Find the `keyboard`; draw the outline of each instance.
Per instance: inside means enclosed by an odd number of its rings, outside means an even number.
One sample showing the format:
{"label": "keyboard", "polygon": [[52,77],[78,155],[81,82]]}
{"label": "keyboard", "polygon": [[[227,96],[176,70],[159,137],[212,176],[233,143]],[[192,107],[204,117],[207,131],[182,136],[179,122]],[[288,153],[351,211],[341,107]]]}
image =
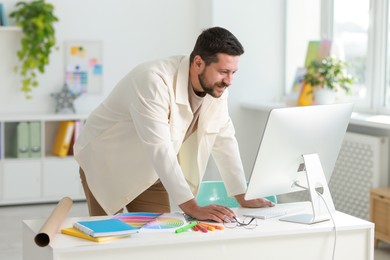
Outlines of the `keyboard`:
{"label": "keyboard", "polygon": [[308,208],[307,207],[307,206],[301,204],[291,203],[280,203],[282,204],[277,204],[276,203],[274,207],[262,208],[250,209],[243,213],[243,216],[248,217],[254,217],[260,219],[266,219],[278,217],[286,215],[303,211]]}

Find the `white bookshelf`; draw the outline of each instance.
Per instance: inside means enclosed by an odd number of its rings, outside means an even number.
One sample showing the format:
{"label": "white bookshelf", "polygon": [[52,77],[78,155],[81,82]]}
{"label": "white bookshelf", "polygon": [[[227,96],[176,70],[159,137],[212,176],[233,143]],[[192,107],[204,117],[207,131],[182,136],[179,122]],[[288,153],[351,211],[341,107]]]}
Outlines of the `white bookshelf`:
{"label": "white bookshelf", "polygon": [[21,27],[15,26],[0,26],[0,32],[20,32],[22,31]]}
{"label": "white bookshelf", "polygon": [[[0,193],[0,205],[6,205],[32,203],[52,202],[57,201],[66,196],[70,197],[74,200],[83,200],[84,196],[78,172],[78,164],[71,155],[64,157],[59,157],[52,154],[51,149],[54,142],[58,126],[61,121],[80,121],[82,126],[88,116],[85,114],[67,114],[63,115],[59,114],[40,114],[35,115],[0,115],[0,182],[1,186]],[[22,122],[40,122],[40,156],[32,158],[19,158],[15,151],[15,142],[17,125]]]}
{"label": "white bookshelf", "polygon": [[[26,100],[20,89],[20,79],[13,69],[20,62],[17,58],[17,52],[20,48],[20,41],[23,36],[22,29],[16,26],[0,26],[0,120],[0,206],[7,205],[51,202],[55,202],[66,196],[76,200],[85,200],[79,175],[78,164],[71,155],[63,157],[55,156],[51,151],[59,124],[63,121],[80,121],[82,126],[88,114],[53,114],[55,101],[50,95],[55,89],[47,80],[45,76],[42,76],[39,88],[35,90],[32,99]],[[21,158],[16,151],[16,132],[18,124],[25,122],[38,122],[40,126],[40,132],[34,140],[38,140],[40,147],[40,153],[35,157]]]}

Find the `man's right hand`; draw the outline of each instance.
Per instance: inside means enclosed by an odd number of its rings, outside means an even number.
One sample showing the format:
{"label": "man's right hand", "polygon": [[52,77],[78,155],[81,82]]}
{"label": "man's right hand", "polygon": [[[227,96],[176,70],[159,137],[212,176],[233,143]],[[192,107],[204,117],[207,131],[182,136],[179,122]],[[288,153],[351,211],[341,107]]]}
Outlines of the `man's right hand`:
{"label": "man's right hand", "polygon": [[220,205],[216,204],[212,204],[207,206],[199,206],[196,201],[195,199],[192,199],[178,206],[183,210],[183,212],[192,217],[198,220],[213,221],[220,223],[221,223],[227,218],[230,220],[237,215],[231,210],[231,209],[225,206]]}

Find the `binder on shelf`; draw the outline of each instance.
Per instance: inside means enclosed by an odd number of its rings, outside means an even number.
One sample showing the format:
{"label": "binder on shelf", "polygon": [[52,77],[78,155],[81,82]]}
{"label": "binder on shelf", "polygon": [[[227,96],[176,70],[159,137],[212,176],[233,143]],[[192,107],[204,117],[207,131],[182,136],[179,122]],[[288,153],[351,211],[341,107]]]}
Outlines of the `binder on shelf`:
{"label": "binder on shelf", "polygon": [[29,122],[19,122],[17,125],[16,130],[15,151],[15,156],[18,158],[29,158],[30,156],[29,152],[30,148]]}
{"label": "binder on shelf", "polygon": [[75,125],[74,121],[61,121],[59,124],[57,132],[52,148],[52,152],[53,154],[58,156],[63,157],[67,156],[69,149],[71,140]]}
{"label": "binder on shelf", "polygon": [[35,158],[37,158],[41,156],[41,123],[37,121],[35,122],[30,122],[29,125],[29,133],[30,139],[29,137],[30,143],[29,149],[30,155],[30,157]]}
{"label": "binder on shelf", "polygon": [[75,141],[77,138],[79,134],[81,126],[81,122],[77,120],[78,121],[74,121],[75,125],[74,124],[74,129],[71,140],[69,149],[68,154],[69,156],[73,155],[73,148]]}

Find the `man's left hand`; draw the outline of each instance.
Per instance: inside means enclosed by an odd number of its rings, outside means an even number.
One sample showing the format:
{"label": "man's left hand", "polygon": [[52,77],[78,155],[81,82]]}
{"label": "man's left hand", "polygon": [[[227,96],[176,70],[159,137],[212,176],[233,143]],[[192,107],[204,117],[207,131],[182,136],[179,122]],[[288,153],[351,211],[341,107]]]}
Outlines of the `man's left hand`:
{"label": "man's left hand", "polygon": [[274,207],[274,203],[264,198],[262,198],[247,200],[245,198],[245,194],[240,194],[235,196],[236,200],[237,200],[241,207],[250,208],[270,207]]}

